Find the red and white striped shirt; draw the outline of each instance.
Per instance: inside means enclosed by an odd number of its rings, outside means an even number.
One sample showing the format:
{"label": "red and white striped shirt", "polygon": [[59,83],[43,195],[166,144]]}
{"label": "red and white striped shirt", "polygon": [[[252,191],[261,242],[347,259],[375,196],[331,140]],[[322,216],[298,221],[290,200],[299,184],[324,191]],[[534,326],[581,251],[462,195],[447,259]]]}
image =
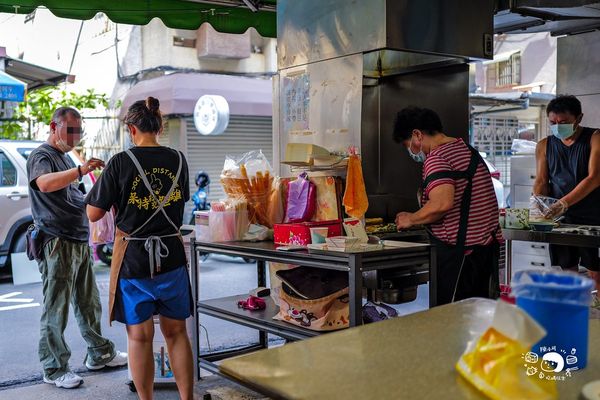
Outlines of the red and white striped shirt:
{"label": "red and white striped shirt", "polygon": [[[496,230],[498,226],[498,207],[492,180],[486,165],[480,163],[473,178],[472,195],[467,227],[466,246],[490,244],[496,235]],[[431,224],[431,230],[435,237],[446,243],[456,245],[460,220],[460,211],[463,194],[467,184],[467,179],[455,180],[451,178],[441,178],[429,182],[423,193],[423,205],[428,201],[431,190],[443,184],[450,184],[455,186],[454,203],[452,208],[445,214],[441,220]],[[458,139],[452,142],[444,144],[434,149],[426,158],[423,171],[423,179],[433,173],[448,171],[467,171],[472,153],[462,139]]]}

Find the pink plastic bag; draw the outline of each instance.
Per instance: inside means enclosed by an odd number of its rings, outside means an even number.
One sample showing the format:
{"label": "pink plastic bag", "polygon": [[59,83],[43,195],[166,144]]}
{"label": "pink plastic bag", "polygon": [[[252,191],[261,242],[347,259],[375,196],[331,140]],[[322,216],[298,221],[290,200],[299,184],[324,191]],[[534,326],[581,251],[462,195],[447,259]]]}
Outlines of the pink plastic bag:
{"label": "pink plastic bag", "polygon": [[115,230],[115,223],[114,216],[112,211],[108,211],[101,219],[95,222],[90,222],[90,244],[95,245],[110,243],[114,242]]}
{"label": "pink plastic bag", "polygon": [[302,173],[297,179],[289,182],[288,185],[288,192],[286,214],[286,221],[290,223],[297,223],[310,221],[314,214],[316,209],[316,187],[308,178],[307,173]]}

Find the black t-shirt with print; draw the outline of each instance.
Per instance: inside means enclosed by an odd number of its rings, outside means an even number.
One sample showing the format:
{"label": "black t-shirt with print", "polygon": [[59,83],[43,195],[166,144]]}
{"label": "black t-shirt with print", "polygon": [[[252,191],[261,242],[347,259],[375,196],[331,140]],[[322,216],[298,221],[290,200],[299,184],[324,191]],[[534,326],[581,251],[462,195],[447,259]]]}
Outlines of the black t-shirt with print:
{"label": "black t-shirt with print", "polygon": [[71,158],[48,144],[44,143],[31,152],[27,161],[27,170],[29,182],[29,191],[32,212],[35,224],[47,235],[73,241],[88,242],[88,220],[85,212],[84,195],[79,189],[79,181],[74,181],[64,188],[51,192],[41,192],[37,184],[37,179],[44,174],[66,171],[75,167],[74,163]]}
{"label": "black t-shirt with print", "polygon": [[[124,151],[112,157],[87,197],[85,203],[108,211],[114,205],[116,209],[116,226],[125,233],[131,233],[144,224],[156,210],[158,206],[144,184],[133,162]],[[161,147],[135,147],[130,149],[140,163],[154,192],[161,201],[166,196],[174,181],[177,172],[178,160],[177,150]],[[144,246],[144,241],[129,241],[120,273],[120,278],[145,278],[150,276],[149,255]],[[182,154],[182,167],[177,186],[171,196],[171,200],[167,202],[164,209],[169,217],[179,228],[182,224],[185,202],[190,199],[188,165]],[[168,237],[162,239],[169,251],[168,257],[162,258],[160,273],[168,272],[186,264],[186,257],[182,242],[178,237]],[[134,236],[144,238],[151,236],[160,236],[176,233],[174,228],[168,221],[161,211]]]}

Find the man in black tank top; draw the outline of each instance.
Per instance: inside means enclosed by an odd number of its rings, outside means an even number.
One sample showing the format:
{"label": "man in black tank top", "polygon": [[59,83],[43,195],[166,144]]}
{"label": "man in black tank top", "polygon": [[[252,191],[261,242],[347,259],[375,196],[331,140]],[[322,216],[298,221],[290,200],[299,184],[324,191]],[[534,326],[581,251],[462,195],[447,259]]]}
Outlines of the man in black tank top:
{"label": "man in black tank top", "polygon": [[[552,135],[540,141],[536,149],[537,175],[534,187],[534,194],[549,196],[560,200],[551,210],[551,217],[556,217],[564,213],[563,223],[600,226],[600,131],[593,128],[587,128],[580,125],[583,116],[579,100],[574,96],[561,95],[552,100],[546,108]],[[559,265],[564,269],[577,271],[579,265],[589,269],[596,283],[600,287],[599,273],[600,261],[598,249],[556,245],[550,245],[551,265]]]}

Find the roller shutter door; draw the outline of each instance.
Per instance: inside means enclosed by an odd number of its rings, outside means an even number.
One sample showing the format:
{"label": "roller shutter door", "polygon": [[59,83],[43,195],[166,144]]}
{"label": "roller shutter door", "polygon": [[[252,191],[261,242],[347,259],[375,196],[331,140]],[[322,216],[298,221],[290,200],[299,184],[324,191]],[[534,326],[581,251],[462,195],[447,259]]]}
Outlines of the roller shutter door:
{"label": "roller shutter door", "polygon": [[190,189],[193,193],[196,189],[194,181],[196,173],[200,170],[207,172],[211,180],[209,200],[213,202],[223,198],[224,194],[220,180],[220,176],[226,155],[238,156],[249,151],[261,149],[271,164],[273,159],[272,117],[259,116],[231,116],[228,127],[222,135],[214,136],[204,136],[198,133],[191,118],[184,119],[187,135],[187,157],[190,173]]}

